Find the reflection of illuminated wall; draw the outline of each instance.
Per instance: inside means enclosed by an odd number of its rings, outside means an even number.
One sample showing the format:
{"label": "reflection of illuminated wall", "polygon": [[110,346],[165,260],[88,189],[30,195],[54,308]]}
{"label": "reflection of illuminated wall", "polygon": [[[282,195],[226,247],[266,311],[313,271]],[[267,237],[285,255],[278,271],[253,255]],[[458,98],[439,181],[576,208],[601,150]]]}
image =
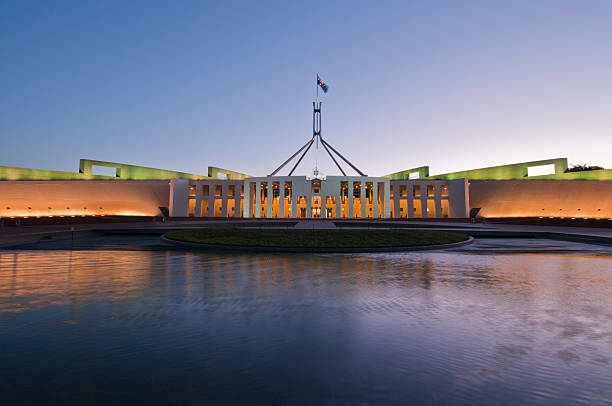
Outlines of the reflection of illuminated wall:
{"label": "reflection of illuminated wall", "polygon": [[160,284],[150,284],[153,260],[157,257],[156,253],[144,251],[96,251],[94,255],[87,251],[32,251],[28,252],[0,253],[0,296],[11,300],[0,301],[0,314],[35,310],[54,305],[71,305],[73,312],[91,299],[111,303],[142,296],[153,290],[160,289]]}
{"label": "reflection of illuminated wall", "polygon": [[110,180],[78,181],[6,181],[0,182],[0,217],[47,216],[114,215],[140,215],[153,216],[160,215],[160,206],[168,207],[169,195],[169,185],[167,180],[134,181],[124,180]]}
{"label": "reflection of illuminated wall", "polygon": [[469,192],[470,206],[474,208],[481,208],[479,215],[485,217],[528,217],[605,218],[612,218],[612,181],[560,181],[538,180],[470,180]]}

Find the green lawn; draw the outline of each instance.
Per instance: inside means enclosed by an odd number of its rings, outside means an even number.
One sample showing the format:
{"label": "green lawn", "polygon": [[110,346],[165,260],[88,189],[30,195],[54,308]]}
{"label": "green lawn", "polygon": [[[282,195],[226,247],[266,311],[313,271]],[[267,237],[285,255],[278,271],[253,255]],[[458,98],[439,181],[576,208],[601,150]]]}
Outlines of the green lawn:
{"label": "green lawn", "polygon": [[168,232],[165,237],[179,241],[219,245],[265,247],[300,248],[367,248],[406,247],[453,243],[468,240],[468,236],[461,233],[445,231],[396,229],[390,230],[365,230],[343,229],[338,230],[252,229],[226,228],[203,228],[197,229],[179,230]]}

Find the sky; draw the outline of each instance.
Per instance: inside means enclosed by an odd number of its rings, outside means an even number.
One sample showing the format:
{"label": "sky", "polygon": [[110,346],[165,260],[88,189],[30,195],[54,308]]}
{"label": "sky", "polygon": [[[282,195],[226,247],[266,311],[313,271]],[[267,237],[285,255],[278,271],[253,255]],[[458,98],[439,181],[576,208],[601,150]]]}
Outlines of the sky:
{"label": "sky", "polygon": [[[78,171],[78,159],[87,158],[205,174],[211,165],[259,176],[268,175],[312,136],[312,105],[317,71],[330,88],[322,98],[322,136],[367,175],[377,176],[428,164],[432,174],[542,159],[568,157],[571,164],[591,164],[612,168],[612,1],[606,1],[357,1],[335,2],[199,1],[6,1],[0,1],[0,165],[71,171]],[[323,149],[312,150],[294,174],[309,174],[316,165],[325,175],[339,174]]]}

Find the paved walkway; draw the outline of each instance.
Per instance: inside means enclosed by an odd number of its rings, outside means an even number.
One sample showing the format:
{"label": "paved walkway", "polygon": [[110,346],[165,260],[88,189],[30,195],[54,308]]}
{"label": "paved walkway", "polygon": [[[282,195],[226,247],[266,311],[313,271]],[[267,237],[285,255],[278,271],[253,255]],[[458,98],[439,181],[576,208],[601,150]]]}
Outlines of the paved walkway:
{"label": "paved walkway", "polygon": [[[115,223],[93,224],[71,224],[36,226],[0,227],[0,247],[7,247],[20,243],[34,242],[42,239],[70,238],[92,234],[98,231],[110,231],[146,234],[161,234],[170,229],[193,228],[209,226],[220,226],[227,225],[236,226],[245,225],[256,226],[264,228],[292,227],[296,221],[272,221],[245,219],[242,221],[202,220],[154,222]],[[462,231],[479,238],[486,236],[505,236],[502,234],[525,233],[542,234],[541,238],[551,238],[555,236],[545,234],[557,234],[557,237],[571,237],[578,241],[603,243],[612,246],[612,228],[595,228],[527,225],[467,223],[455,222],[420,222],[416,221],[396,222],[375,221],[376,229],[381,229],[386,224],[394,228],[400,225],[405,225],[412,229],[430,229]],[[342,228],[336,226],[332,220],[318,219],[298,220],[295,229],[331,229]],[[363,228],[375,228],[368,227],[368,223],[364,221]]]}
{"label": "paved walkway", "polygon": [[336,225],[330,220],[302,220],[297,223],[294,228],[297,229],[337,229]]}

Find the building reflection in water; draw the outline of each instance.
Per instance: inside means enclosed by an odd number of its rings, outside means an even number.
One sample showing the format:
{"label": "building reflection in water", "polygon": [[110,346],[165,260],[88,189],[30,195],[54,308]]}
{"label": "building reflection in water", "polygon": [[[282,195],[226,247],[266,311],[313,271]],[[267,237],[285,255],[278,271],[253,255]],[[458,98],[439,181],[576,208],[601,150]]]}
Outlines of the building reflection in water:
{"label": "building reflection in water", "polygon": [[603,271],[609,260],[577,255],[498,255],[490,256],[448,253],[363,254],[359,255],[251,254],[223,255],[185,252],[123,251],[7,251],[0,254],[0,313],[17,312],[57,305],[69,305],[76,310],[85,301],[105,301],[109,303],[145,297],[188,303],[202,302],[211,297],[231,299],[248,291],[251,297],[272,297],[285,294],[309,296],[314,291],[318,295],[351,294],[368,296],[368,292],[393,291],[399,295],[409,294],[411,289],[432,290],[435,296],[447,291],[469,290],[477,287],[480,292],[520,295],[526,300],[537,303],[539,297],[557,297],[562,301],[570,300],[577,286],[595,292],[612,285],[612,275]]}

